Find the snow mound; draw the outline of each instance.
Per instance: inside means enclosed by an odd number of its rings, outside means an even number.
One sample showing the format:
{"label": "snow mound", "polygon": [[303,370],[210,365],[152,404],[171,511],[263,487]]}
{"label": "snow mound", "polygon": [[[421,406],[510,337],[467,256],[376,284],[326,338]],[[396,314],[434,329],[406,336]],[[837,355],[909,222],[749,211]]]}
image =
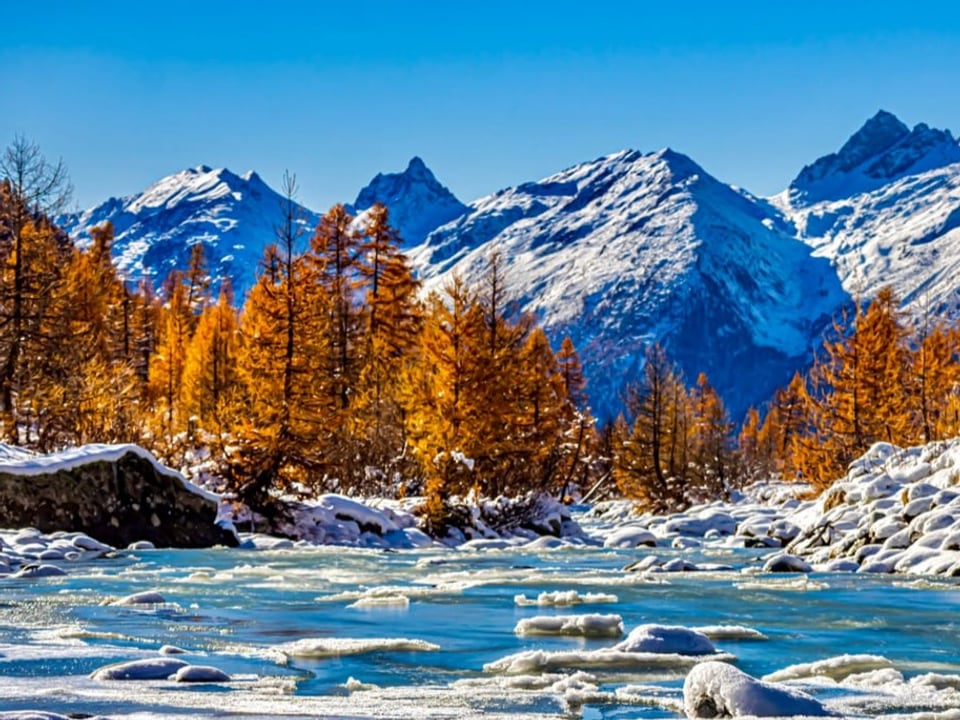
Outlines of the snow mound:
{"label": "snow mound", "polygon": [[176,671],[172,678],[175,682],[192,683],[225,682],[229,682],[231,679],[229,675],[218,668],[212,666],[196,665],[188,665]]}
{"label": "snow mound", "polygon": [[110,665],[98,669],[91,674],[91,679],[104,681],[109,680],[153,680],[166,679],[188,665],[186,661],[170,658],[151,658]]}
{"label": "snow mound", "polygon": [[717,652],[715,647],[709,638],[702,632],[681,626],[670,626],[651,624],[645,624],[634,628],[622,642],[615,646],[618,651],[638,653],[669,653],[681,655],[709,655]]}
{"label": "snow mound", "polygon": [[587,637],[620,637],[623,633],[623,621],[619,615],[611,614],[584,614],[580,615],[554,616],[539,616],[522,619],[517,623],[514,630],[515,634],[522,636],[543,635],[565,635]]}
{"label": "snow mound", "polygon": [[730,665],[721,662],[709,661],[694,666],[687,675],[683,687],[684,709],[688,718],[729,718],[746,716],[763,717],[825,716],[833,715],[821,703],[812,697],[796,690],[758,680]]}

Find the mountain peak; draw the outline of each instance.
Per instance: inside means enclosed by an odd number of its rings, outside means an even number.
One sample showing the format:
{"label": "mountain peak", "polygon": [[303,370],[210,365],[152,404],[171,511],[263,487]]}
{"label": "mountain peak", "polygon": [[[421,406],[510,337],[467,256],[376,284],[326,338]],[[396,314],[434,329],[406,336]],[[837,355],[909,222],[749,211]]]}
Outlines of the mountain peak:
{"label": "mountain peak", "polygon": [[873,190],[907,175],[915,174],[960,161],[960,147],[949,131],[933,129],[923,123],[916,125],[912,130],[891,112],[880,110],[846,141],[839,151],[820,158],[812,164],[804,167],[789,188],[791,202],[802,205],[827,200],[835,200]]}
{"label": "mountain peak", "polygon": [[410,160],[404,174],[413,175],[428,175],[433,178],[432,173],[421,158],[418,156],[413,156]]}
{"label": "mountain peak", "polygon": [[405,170],[399,173],[379,173],[359,193],[353,206],[354,212],[361,212],[380,202],[387,206],[390,214],[390,221],[400,232],[405,244],[412,245],[419,243],[433,230],[463,215],[467,208],[436,177],[419,156],[414,156],[409,162]]}

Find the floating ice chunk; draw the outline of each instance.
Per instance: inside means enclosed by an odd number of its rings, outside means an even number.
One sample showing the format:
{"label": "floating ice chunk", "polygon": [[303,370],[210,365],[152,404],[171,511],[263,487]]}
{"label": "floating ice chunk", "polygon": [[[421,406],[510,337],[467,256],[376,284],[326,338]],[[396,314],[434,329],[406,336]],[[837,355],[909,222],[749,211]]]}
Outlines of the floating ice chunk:
{"label": "floating ice chunk", "polygon": [[883,669],[851,674],[844,679],[844,685],[852,685],[860,687],[869,687],[884,688],[904,682],[904,677],[902,673],[893,668],[883,668]]}
{"label": "floating ice chunk", "polygon": [[832,714],[816,699],[799,691],[761,681],[730,665],[721,662],[709,661],[694,666],[688,673],[683,686],[684,709],[688,718],[729,718],[745,716],[763,717],[828,716]]}
{"label": "floating ice chunk", "polygon": [[716,652],[716,648],[708,637],[703,632],[680,626],[671,626],[652,624],[645,624],[635,627],[624,640],[615,646],[615,649],[625,652],[654,653],[663,653],[685,655],[708,655]]}
{"label": "floating ice chunk", "polygon": [[8,711],[0,712],[0,720],[71,720],[71,717],[51,712],[27,710],[19,710],[17,711]]}
{"label": "floating ice chunk", "polygon": [[306,638],[294,642],[279,646],[279,650],[290,658],[323,658],[379,652],[440,651],[440,646],[418,639],[392,638]]}
{"label": "floating ice chunk", "polygon": [[146,540],[142,540],[133,542],[128,545],[127,549],[136,551],[151,550],[155,549],[155,545],[151,542]]}
{"label": "floating ice chunk", "polygon": [[153,605],[166,603],[165,598],[157,591],[146,591],[125,596],[110,603],[111,605],[120,606]]}
{"label": "floating ice chunk", "polygon": [[633,548],[641,546],[652,547],[656,546],[656,536],[651,532],[645,528],[634,526],[628,526],[619,529],[611,533],[604,542],[604,546],[610,548]]}
{"label": "floating ice chunk", "polygon": [[379,689],[378,685],[370,683],[365,683],[351,676],[350,676],[342,686],[349,692],[366,691]]}
{"label": "floating ice chunk", "polygon": [[618,602],[618,597],[612,594],[600,593],[580,593],[574,589],[566,591],[542,592],[534,599],[528,598],[522,594],[514,596],[515,604],[519,606],[535,606],[542,607],[555,606],[559,607],[586,604],[610,604]]}
{"label": "floating ice chunk", "polygon": [[796,664],[767,675],[763,679],[767,681],[776,682],[817,677],[828,677],[838,682],[851,675],[860,673],[894,667],[886,657],[864,654],[846,654],[810,663]]}
{"label": "floating ice chunk", "polygon": [[198,665],[188,665],[176,671],[172,678],[175,682],[194,683],[221,682],[227,682],[231,680],[230,676],[218,668],[212,666]]}
{"label": "floating ice chunk", "polygon": [[98,669],[90,675],[95,680],[149,680],[166,679],[189,664],[181,660],[170,658],[151,658],[109,665]]}
{"label": "floating ice chunk", "polygon": [[[609,649],[558,651],[533,650],[513,654],[484,665],[484,671],[508,674],[528,674],[540,672],[558,671],[564,669],[583,669],[628,670],[633,671],[663,669],[680,669],[689,667],[703,660],[703,656],[652,652],[630,652],[615,648]],[[710,658],[725,661],[734,661],[734,656],[726,654],[718,654]]]}
{"label": "floating ice chunk", "polygon": [[737,625],[714,625],[712,626],[702,626],[691,628],[691,629],[703,634],[711,640],[766,640],[768,637],[758,630],[749,627]]}
{"label": "floating ice chunk", "polygon": [[346,606],[348,609],[374,609],[383,608],[404,609],[409,607],[410,603],[410,599],[406,595],[398,594],[392,594],[388,595],[372,595],[359,598],[354,602]]}
{"label": "floating ice chunk", "polygon": [[514,631],[517,635],[525,636],[536,635],[566,635],[588,637],[620,637],[623,633],[623,625],[622,618],[615,614],[584,614],[580,615],[554,616],[540,616],[522,619],[516,625]]}

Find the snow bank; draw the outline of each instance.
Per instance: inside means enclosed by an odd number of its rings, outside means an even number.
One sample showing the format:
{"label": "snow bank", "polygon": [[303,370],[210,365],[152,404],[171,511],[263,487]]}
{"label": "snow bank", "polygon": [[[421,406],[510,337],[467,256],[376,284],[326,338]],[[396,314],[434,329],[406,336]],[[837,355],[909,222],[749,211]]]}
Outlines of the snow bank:
{"label": "snow bank", "polygon": [[[947,577],[960,576],[960,438],[913,448],[902,448],[880,442],[851,464],[848,473],[816,500],[802,499],[811,488],[803,484],[759,483],[735,494],[733,502],[716,501],[667,516],[637,515],[632,504],[623,500],[600,503],[585,514],[582,526],[612,550],[639,546],[639,539],[653,537],[660,548],[697,548],[708,554],[711,548],[768,548],[771,552],[759,563],[765,572],[841,572],[896,573]],[[645,573],[682,572],[731,569],[659,553],[631,562],[623,569]]]}
{"label": "snow bank", "polygon": [[267,531],[267,535],[250,533],[243,536],[245,542],[259,549],[279,549],[273,536],[282,536],[317,545],[336,545],[397,550],[454,547],[470,550],[506,549],[524,546],[533,551],[552,551],[584,543],[585,537],[580,527],[571,518],[568,508],[549,495],[535,494],[514,498],[452,500],[462,512],[463,527],[451,528],[445,538],[430,538],[418,525],[423,521],[419,511],[424,502],[424,498],[408,497],[398,501],[379,498],[354,498],[329,492],[309,501],[288,497],[281,498],[285,518],[269,522],[245,508],[236,509],[225,519],[240,529],[250,526]]}
{"label": "snow bank", "polygon": [[566,635],[588,637],[620,637],[623,633],[623,621],[619,615],[611,614],[584,614],[580,615],[554,616],[539,616],[522,619],[517,623],[514,630],[515,634],[522,636],[545,635]]}
{"label": "snow bank", "polygon": [[730,665],[721,662],[709,661],[694,666],[687,675],[683,687],[684,709],[688,718],[729,718],[745,716],[764,717],[818,716],[832,715],[819,701],[808,695],[793,689],[760,681]]}

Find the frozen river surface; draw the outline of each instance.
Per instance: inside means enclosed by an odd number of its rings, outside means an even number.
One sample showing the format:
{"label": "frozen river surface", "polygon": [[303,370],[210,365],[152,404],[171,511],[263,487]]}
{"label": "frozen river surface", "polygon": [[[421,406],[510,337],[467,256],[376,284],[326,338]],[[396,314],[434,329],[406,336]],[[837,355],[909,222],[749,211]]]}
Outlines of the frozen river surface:
{"label": "frozen river surface", "polygon": [[[67,576],[29,579],[0,578],[0,712],[38,710],[66,715],[126,718],[222,717],[380,717],[415,718],[522,717],[645,718],[682,716],[682,685],[696,657],[641,652],[625,663],[621,653],[602,653],[620,641],[615,615],[620,617],[625,632],[646,623],[703,628],[726,659],[753,676],[785,680],[847,717],[960,718],[960,592],[953,580],[843,574],[759,574],[757,550],[656,550],[658,555],[733,566],[731,570],[650,575],[622,570],[649,551],[566,546],[553,549],[379,551],[332,547],[275,550],[131,551],[71,565]],[[230,681],[192,684],[168,680],[110,680],[90,677],[98,669],[114,663],[148,658],[172,658],[225,671]],[[592,636],[524,634],[564,623],[524,619],[578,615],[567,630]],[[151,590],[159,603],[115,604],[122,597]],[[542,600],[587,600],[577,605],[536,605],[538,595],[561,591]],[[184,655],[159,654],[163,646],[177,646]]]}

